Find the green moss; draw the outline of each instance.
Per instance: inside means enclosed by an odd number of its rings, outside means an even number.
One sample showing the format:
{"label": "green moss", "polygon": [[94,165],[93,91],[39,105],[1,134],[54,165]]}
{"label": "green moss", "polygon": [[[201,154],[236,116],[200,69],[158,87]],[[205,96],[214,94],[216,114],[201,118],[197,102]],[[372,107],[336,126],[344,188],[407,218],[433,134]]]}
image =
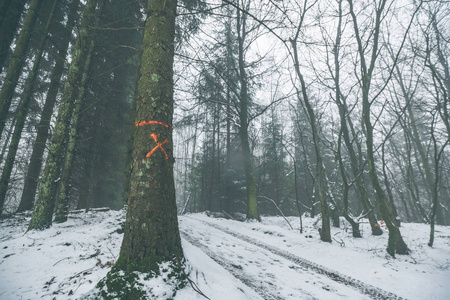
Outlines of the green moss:
{"label": "green moss", "polygon": [[106,278],[97,284],[97,288],[99,288],[101,298],[106,300],[119,299],[127,300],[128,299],[146,299],[146,294],[143,290],[143,286],[138,281],[138,275],[135,273],[109,272]]}
{"label": "green moss", "polygon": [[[186,276],[181,265],[172,262],[162,265],[151,262],[147,264],[156,267],[156,271],[144,272],[136,271],[131,269],[142,269],[142,264],[135,262],[127,262],[125,271],[121,268],[125,266],[125,260],[120,258],[117,263],[104,279],[97,284],[98,292],[97,296],[107,300],[112,299],[156,299],[156,295],[152,292],[153,287],[151,279],[161,276],[164,283],[171,286],[173,291],[172,295],[165,295],[166,299],[171,299],[175,296],[177,291],[184,287],[187,283]],[[148,286],[142,283],[143,281],[148,282]]]}
{"label": "green moss", "polygon": [[152,74],[151,76],[151,80],[155,82],[158,82],[159,80],[159,78],[158,74]]}

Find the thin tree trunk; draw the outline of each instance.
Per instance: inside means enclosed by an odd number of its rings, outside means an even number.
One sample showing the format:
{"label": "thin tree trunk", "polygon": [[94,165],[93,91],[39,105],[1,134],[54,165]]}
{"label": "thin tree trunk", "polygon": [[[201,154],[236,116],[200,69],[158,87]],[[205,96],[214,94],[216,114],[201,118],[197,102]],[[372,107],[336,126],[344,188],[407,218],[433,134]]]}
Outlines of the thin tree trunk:
{"label": "thin tree trunk", "polygon": [[295,70],[301,84],[301,91],[306,110],[309,120],[313,137],[313,141],[316,158],[316,181],[317,193],[321,205],[322,223],[322,228],[319,230],[322,242],[331,242],[330,222],[328,206],[326,198],[327,193],[326,188],[327,190],[326,176],[323,164],[323,160],[320,147],[320,138],[315,114],[308,97],[306,89],[306,84],[300,69],[297,46],[297,38],[291,39],[291,43],[293,50]]}
{"label": "thin tree trunk", "polygon": [[374,235],[381,235],[382,231],[376,219],[366,190],[364,185],[364,181],[362,177],[362,167],[357,158],[349,131],[349,125],[353,130],[353,125],[351,122],[346,103],[345,97],[341,97],[340,80],[340,64],[339,57],[341,42],[341,37],[342,33],[341,29],[342,23],[342,1],[339,1],[339,20],[333,52],[334,57],[335,71],[334,79],[336,88],[335,95],[335,101],[338,107],[339,111],[341,130],[342,135],[350,157],[351,167],[353,175],[355,178],[355,185],[358,198],[364,209],[363,215],[367,213],[373,236]]}
{"label": "thin tree trunk", "polygon": [[217,211],[221,212],[223,208],[222,205],[222,201],[220,193],[221,179],[221,170],[220,166],[221,162],[220,157],[220,106],[218,106],[217,119],[217,155],[217,169],[216,173],[217,179],[217,184],[216,193],[215,197],[217,205]]}
{"label": "thin tree trunk", "polygon": [[210,211],[215,211],[215,176],[216,172],[215,169],[216,165],[215,165],[216,143],[216,134],[215,134],[217,114],[217,105],[214,104],[212,128],[212,141],[211,160],[208,177],[209,177],[209,187],[207,203],[207,210]]}
{"label": "thin tree trunk", "polygon": [[[228,83],[226,86],[226,127],[226,153],[225,168],[226,174],[225,181],[225,194],[223,199],[224,203],[223,207],[225,212],[229,214],[231,213],[231,178],[230,174],[231,162],[231,112],[232,114],[231,107],[232,103],[231,94],[231,89]],[[231,25],[231,9],[227,7],[226,40],[226,63],[227,61],[226,70],[226,77],[229,82],[231,79],[231,71],[233,60],[232,54]]]}
{"label": "thin tree trunk", "polygon": [[342,197],[344,206],[343,213],[344,218],[349,222],[352,228],[352,233],[353,237],[358,238],[362,238],[361,233],[359,227],[359,222],[351,217],[348,210],[349,203],[348,198],[350,186],[348,183],[347,177],[344,165],[342,158],[341,150],[342,128],[339,134],[338,142],[337,157],[338,158],[339,168],[343,182],[343,193]]}
{"label": "thin tree trunk", "polygon": [[434,165],[435,173],[432,192],[432,208],[430,216],[430,238],[428,244],[428,246],[432,247],[434,242],[435,222],[436,216],[438,212],[439,200],[439,194],[440,172],[440,163],[442,154],[445,148],[449,142],[449,139],[445,142],[438,152],[438,146],[435,134],[434,133],[435,129],[434,126],[434,115],[433,117],[431,132],[431,136],[433,141],[434,157]]}
{"label": "thin tree trunk", "polygon": [[51,9],[43,34],[42,38],[39,42],[39,48],[36,54],[32,69],[29,74],[27,79],[21,101],[18,110],[14,130],[3,170],[0,181],[0,215],[4,205],[10,178],[19,144],[29,108],[29,106],[33,98],[34,87],[35,87],[41,60],[44,51],[49,29],[55,14],[55,10],[59,1],[55,0]]}
{"label": "thin tree trunk", "polygon": [[59,192],[58,203],[55,216],[55,222],[60,223],[67,221],[70,190],[70,186],[75,155],[75,148],[80,127],[80,123],[82,111],[85,107],[85,99],[88,83],[90,68],[95,45],[95,37],[92,37],[85,64],[77,100],[74,113],[64,162],[63,166]]}
{"label": "thin tree trunk", "polygon": [[386,0],[381,1],[376,10],[375,23],[373,38],[372,54],[369,67],[366,64],[362,41],[359,33],[359,29],[356,16],[353,7],[353,0],[348,0],[355,33],[355,37],[358,45],[358,51],[360,59],[360,66],[362,86],[362,119],[365,127],[366,141],[366,152],[370,178],[373,186],[381,214],[388,228],[389,232],[387,251],[391,256],[395,257],[395,253],[401,254],[405,254],[409,253],[409,249],[403,240],[399,229],[396,225],[395,217],[393,214],[392,207],[379,181],[374,158],[373,131],[373,125],[371,121],[371,103],[369,100],[369,94],[371,83],[372,74],[375,67],[375,62],[378,56],[378,42],[381,23],[382,13],[386,4]]}
{"label": "thin tree trunk", "polygon": [[43,1],[44,0],[32,0],[21,31],[17,40],[16,46],[0,93],[0,137],[3,132],[9,110],[12,100],[15,88],[19,79],[23,65],[25,61],[29,43],[31,39],[31,35],[35,25],[38,16],[38,12]]}
{"label": "thin tree trunk", "polygon": [[388,167],[385,160],[385,141],[382,146],[382,170],[383,174],[384,184],[386,191],[387,196],[392,207],[392,211],[394,216],[395,223],[397,227],[400,227],[401,225],[400,219],[397,212],[394,201],[394,197],[393,197],[391,185],[388,174]]}
{"label": "thin tree trunk", "polygon": [[48,138],[51,118],[54,108],[61,83],[61,79],[64,69],[65,59],[67,55],[69,43],[71,39],[71,34],[75,21],[79,4],[79,0],[74,0],[69,7],[69,11],[68,18],[64,33],[62,34],[61,39],[63,42],[59,49],[58,53],[56,57],[56,62],[51,75],[50,84],[42,112],[40,121],[37,127],[37,133],[26,176],[20,203],[17,212],[20,212],[32,209],[38,184],[39,175],[41,171],[44,151],[46,147],[46,143]]}
{"label": "thin tree trunk", "polygon": [[78,86],[82,73],[82,69],[88,53],[89,43],[90,25],[94,23],[90,20],[94,17],[97,0],[88,0],[85,7],[78,37],[75,48],[64,89],[63,95],[59,109],[55,127],[49,149],[49,153],[47,158],[34,209],[31,221],[29,226],[29,230],[34,229],[42,230],[51,226],[57,188],[60,177],[60,173],[64,158],[64,152],[69,132],[72,116],[74,103],[78,92]]}
{"label": "thin tree trunk", "polygon": [[283,145],[284,146],[286,151],[291,158],[293,162],[294,172],[294,186],[295,198],[296,206],[299,216],[300,233],[303,233],[302,214],[299,198],[298,189],[298,179],[297,164],[297,160],[296,160],[294,155]]}
{"label": "thin tree trunk", "polygon": [[[199,111],[199,107],[196,114],[195,122],[194,131],[192,148],[191,163],[191,175],[195,165],[195,158],[197,143],[197,133],[198,129]],[[192,210],[190,210],[195,212],[200,210],[196,209],[194,201],[191,201],[192,205]],[[195,192],[191,190],[191,194],[193,192]],[[194,199],[197,198],[193,196]]]}
{"label": "thin tree trunk", "polygon": [[239,69],[240,91],[240,113],[239,111],[240,127],[239,134],[243,153],[244,165],[246,180],[247,204],[247,219],[259,220],[260,219],[258,211],[255,176],[254,173],[253,159],[250,147],[248,131],[249,126],[248,115],[248,106],[249,102],[248,89],[247,85],[248,85],[245,67],[244,54],[244,44],[246,32],[245,23],[245,17],[241,15],[240,9],[237,9],[237,21],[238,43],[238,51],[239,57],[238,61]]}

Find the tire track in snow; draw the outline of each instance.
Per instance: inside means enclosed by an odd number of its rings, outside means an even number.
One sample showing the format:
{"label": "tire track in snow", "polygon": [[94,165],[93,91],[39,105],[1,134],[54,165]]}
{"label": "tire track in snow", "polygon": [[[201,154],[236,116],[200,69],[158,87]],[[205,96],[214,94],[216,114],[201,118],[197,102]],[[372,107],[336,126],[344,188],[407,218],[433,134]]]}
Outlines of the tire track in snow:
{"label": "tire track in snow", "polygon": [[371,285],[346,275],[341,274],[336,271],[327,268],[323,266],[305,259],[297,256],[287,251],[277,248],[245,235],[241,234],[219,225],[187,216],[183,217],[200,222],[248,243],[266,250],[276,255],[284,258],[292,262],[301,267],[307,268],[319,274],[324,275],[338,283],[353,287],[363,294],[378,300],[389,300],[393,299],[398,300],[404,300],[404,298],[382,289]]}
{"label": "tire track in snow", "polygon": [[258,285],[256,281],[253,281],[246,276],[242,271],[242,270],[234,266],[232,262],[226,260],[222,257],[218,255],[213,252],[206,246],[202,244],[199,240],[194,238],[187,233],[182,230],[180,230],[181,235],[183,239],[191,244],[196,247],[200,248],[204,253],[221,266],[232,274],[236,278],[244,284],[255,291],[258,294],[264,298],[262,299],[275,300],[284,300],[277,295],[271,293],[266,287],[262,285]]}

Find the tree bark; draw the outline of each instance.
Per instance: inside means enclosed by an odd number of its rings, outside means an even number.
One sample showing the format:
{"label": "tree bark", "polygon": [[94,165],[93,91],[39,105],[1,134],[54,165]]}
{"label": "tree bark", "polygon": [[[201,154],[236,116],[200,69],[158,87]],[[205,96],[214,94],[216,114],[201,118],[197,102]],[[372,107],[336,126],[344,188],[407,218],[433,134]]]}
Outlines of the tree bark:
{"label": "tree bark", "polygon": [[[173,70],[176,0],[168,0],[164,2],[156,0],[148,0],[147,17],[145,26],[144,39],[137,93],[135,117],[136,125],[133,136],[132,169],[124,236],[118,261],[107,277],[106,282],[108,293],[117,291],[122,299],[139,299],[144,297],[144,291],[130,290],[125,287],[133,280],[134,272],[152,273],[160,274],[158,264],[162,262],[172,262],[175,266],[181,264],[183,260],[183,256],[178,226],[173,171],[174,159],[173,155],[172,132],[173,108]],[[117,281],[123,282],[123,287],[118,287]],[[119,274],[121,270],[125,271],[125,276]]]}
{"label": "tree bark", "polygon": [[32,69],[29,74],[27,79],[21,101],[17,113],[15,125],[8,153],[0,180],[0,215],[2,211],[5,201],[10,177],[13,167],[22,133],[25,123],[30,103],[31,103],[38,73],[48,34],[48,31],[54,17],[58,1],[54,1],[54,2],[45,27],[42,38],[39,42],[39,48],[36,54]]}
{"label": "tree bark", "polygon": [[245,175],[246,179],[247,205],[247,213],[246,215],[247,219],[260,220],[257,201],[255,176],[252,153],[250,147],[248,131],[249,126],[248,103],[249,105],[248,85],[245,67],[244,48],[244,44],[246,32],[245,23],[245,17],[241,15],[239,7],[237,10],[237,21],[238,43],[238,53],[239,57],[238,59],[239,73],[240,89],[239,98],[240,109],[239,114],[240,126],[239,133],[243,154]]}
{"label": "tree bark", "polygon": [[[364,208],[363,215],[367,213],[373,236],[374,235],[381,235],[382,231],[376,219],[365,187],[363,178],[361,177],[363,172],[363,166],[360,165],[351,140],[349,126],[352,128],[353,125],[349,119],[348,111],[345,97],[341,97],[342,93],[340,87],[340,65],[339,56],[341,44],[342,26],[342,1],[339,1],[339,20],[333,52],[335,68],[334,80],[336,89],[335,92],[335,101],[338,107],[340,119],[341,131],[340,139],[343,137],[345,145],[346,145],[350,159],[352,172],[355,179],[355,184],[356,190],[359,200]],[[348,201],[348,191],[349,187],[344,186],[344,193],[347,193],[347,196],[344,195],[344,200]],[[349,218],[348,213],[348,208],[344,210],[344,217]],[[338,145],[339,151],[339,155],[341,155],[340,144]],[[346,176],[342,171],[341,169],[341,175]],[[356,225],[355,222],[352,226]],[[340,156],[339,159],[343,159]]]}
{"label": "tree bark", "polygon": [[343,182],[343,192],[342,197],[344,206],[343,211],[343,215],[345,219],[349,222],[352,228],[352,233],[353,237],[358,238],[362,238],[361,233],[359,227],[359,222],[351,217],[348,210],[349,203],[348,198],[350,186],[349,186],[345,169],[341,153],[342,127],[339,134],[338,143],[338,147],[336,156],[339,164],[339,168]]}
{"label": "tree bark", "polygon": [[432,208],[430,216],[430,238],[428,244],[428,246],[432,247],[434,242],[435,225],[435,221],[438,210],[438,206],[440,205],[439,200],[439,196],[440,170],[440,166],[441,158],[445,148],[449,142],[448,139],[442,146],[438,151],[438,147],[437,140],[435,134],[435,126],[434,121],[435,117],[433,116],[432,126],[431,131],[431,135],[433,143],[434,155],[434,162],[435,174],[433,183],[432,194]]}
{"label": "tree bark", "polygon": [[321,240],[325,242],[331,242],[330,219],[328,205],[326,197],[327,193],[327,187],[326,176],[323,164],[323,161],[320,144],[320,140],[315,113],[309,100],[306,89],[306,84],[300,69],[297,46],[297,38],[291,40],[294,58],[294,65],[297,76],[299,78],[301,86],[301,91],[309,120],[313,137],[313,141],[316,158],[316,183],[317,193],[321,207],[322,223],[322,228],[319,230],[320,234]]}
{"label": "tree bark", "polygon": [[49,149],[49,154],[47,158],[34,209],[31,221],[28,230],[35,229],[41,230],[50,227],[52,223],[52,217],[55,204],[56,191],[60,177],[64,156],[65,149],[71,122],[74,104],[77,95],[79,82],[80,81],[89,46],[90,25],[94,23],[90,20],[94,17],[97,0],[88,0],[85,7],[78,37],[65,84],[64,90],[58,113],[55,127]]}
{"label": "tree bark", "polygon": [[375,62],[378,56],[378,45],[382,14],[387,0],[381,1],[377,6],[375,20],[375,25],[373,35],[373,40],[372,53],[369,66],[367,66],[362,43],[357,22],[357,18],[353,8],[353,0],[348,0],[355,33],[355,37],[358,45],[358,51],[360,58],[360,67],[362,86],[362,119],[365,126],[366,144],[366,149],[367,159],[371,183],[375,191],[376,198],[380,209],[380,212],[388,228],[389,232],[387,251],[391,256],[395,257],[395,253],[401,254],[405,254],[409,253],[409,249],[403,240],[399,229],[396,225],[396,221],[392,209],[391,205],[379,181],[374,159],[373,130],[373,125],[371,121],[371,103],[369,100],[369,94],[372,76],[375,66]]}
{"label": "tree bark", "polygon": [[21,31],[17,40],[16,46],[0,93],[0,137],[3,132],[9,110],[12,100],[15,88],[21,73],[23,65],[25,61],[29,43],[31,39],[31,35],[38,16],[38,12],[43,1],[44,0],[32,0]]}
{"label": "tree bark", "polygon": [[38,184],[39,175],[41,171],[44,151],[49,134],[50,122],[56,101],[61,82],[61,78],[64,71],[64,66],[72,31],[75,21],[79,4],[79,0],[74,0],[69,7],[69,11],[68,18],[64,33],[62,34],[61,39],[63,42],[59,49],[56,59],[55,65],[53,68],[50,83],[45,102],[41,115],[40,121],[37,127],[37,133],[26,176],[20,203],[17,212],[20,212],[32,209]]}
{"label": "tree bark", "polygon": [[63,166],[59,192],[58,203],[55,216],[55,222],[60,223],[67,221],[70,190],[70,185],[72,174],[75,155],[75,148],[80,127],[80,122],[82,111],[85,107],[85,99],[88,83],[90,68],[95,45],[95,37],[92,37],[89,48],[85,64],[77,100],[74,113],[64,162]]}

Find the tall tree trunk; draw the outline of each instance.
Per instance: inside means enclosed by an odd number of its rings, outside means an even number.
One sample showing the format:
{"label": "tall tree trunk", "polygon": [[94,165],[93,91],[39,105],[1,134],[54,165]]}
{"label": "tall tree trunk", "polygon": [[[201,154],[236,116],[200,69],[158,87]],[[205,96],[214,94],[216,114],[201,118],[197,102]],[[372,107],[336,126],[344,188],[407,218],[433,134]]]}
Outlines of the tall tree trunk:
{"label": "tall tree trunk", "polygon": [[[280,175],[279,162],[281,161],[279,157],[278,156],[278,152],[277,143],[281,143],[282,137],[279,142],[278,140],[277,142],[277,137],[275,132],[275,128],[274,123],[275,125],[274,109],[272,109],[271,112],[271,119],[272,123],[271,130],[271,135],[272,140],[270,141],[275,144],[273,145],[273,149],[275,149],[274,153],[275,168],[274,172],[275,180],[274,179],[275,187],[274,185],[275,191],[275,195],[274,200],[276,204],[277,207],[279,207],[281,203],[280,186],[281,185],[280,181]],[[278,212],[276,206],[275,208],[272,212],[273,215],[277,215]]]}
{"label": "tall tree trunk", "polygon": [[341,151],[342,129],[342,127],[339,134],[337,149],[337,154],[336,154],[338,162],[342,180],[343,188],[343,192],[342,196],[344,208],[343,209],[343,215],[345,219],[349,222],[352,228],[352,233],[353,237],[358,238],[362,238],[361,233],[359,227],[359,222],[351,217],[349,213],[349,192],[350,186],[348,183],[346,172],[343,161]]}
{"label": "tall tree trunk", "polygon": [[5,0],[0,7],[0,73],[2,73],[9,50],[11,44],[14,38],[15,33],[19,24],[21,15],[23,11],[26,0]]}
{"label": "tall tree trunk", "polygon": [[[226,149],[225,170],[226,174],[225,178],[225,194],[223,198],[223,208],[226,213],[231,213],[231,178],[230,174],[231,168],[231,116],[232,112],[231,107],[232,103],[231,92],[231,87],[226,83]],[[231,79],[233,59],[232,47],[231,30],[231,17],[232,9],[227,6],[227,18],[225,27],[226,49],[226,78],[229,82]]]}
{"label": "tall tree trunk", "polygon": [[[339,111],[341,130],[341,134],[340,138],[344,137],[344,142],[348,150],[350,158],[352,172],[355,179],[356,192],[361,203],[364,209],[363,215],[367,214],[373,235],[381,235],[382,231],[375,217],[375,215],[366,190],[364,185],[364,181],[362,177],[362,167],[359,162],[355,152],[353,143],[351,142],[349,126],[353,129],[353,125],[349,119],[348,111],[345,97],[341,97],[342,93],[340,87],[340,63],[339,59],[341,43],[342,27],[342,0],[339,3],[339,20],[333,52],[335,69],[334,79],[336,88],[335,93],[335,101],[338,107]],[[344,197],[344,201],[348,201],[348,191],[348,187],[344,187],[344,193],[347,193],[347,196]],[[344,217],[351,217],[345,215],[347,209],[344,207]],[[347,176],[343,174],[341,169],[341,176]]]}
{"label": "tall tree trunk", "polygon": [[68,210],[70,191],[70,186],[75,155],[75,148],[80,127],[81,114],[85,106],[85,102],[86,92],[88,88],[88,82],[91,63],[95,45],[95,37],[92,37],[85,64],[77,100],[74,113],[64,162],[61,176],[58,203],[55,218],[55,222],[60,223],[67,221]]}
{"label": "tall tree trunk", "polygon": [[383,175],[384,185],[388,199],[391,204],[393,216],[394,216],[395,224],[398,227],[402,226],[401,225],[400,218],[398,214],[397,210],[395,206],[394,199],[392,192],[391,183],[389,179],[388,172],[390,172],[387,165],[385,158],[385,143],[387,142],[383,142],[382,147],[382,169]]}
{"label": "tall tree trunk", "polygon": [[0,137],[3,132],[9,110],[12,100],[14,92],[16,86],[22,70],[31,36],[33,30],[38,16],[38,12],[43,1],[44,0],[32,0],[21,31],[17,40],[16,46],[0,93]]}
{"label": "tall tree trunk", "polygon": [[0,180],[0,215],[2,211],[5,201],[10,177],[13,167],[22,133],[24,127],[29,106],[33,98],[33,94],[39,69],[47,38],[49,28],[52,22],[58,2],[59,1],[55,0],[52,7],[41,39],[39,42],[39,48],[36,54],[32,69],[29,74],[27,79],[22,97],[17,113],[14,131],[9,148],[7,157]]}
{"label": "tall tree trunk", "polygon": [[294,185],[295,201],[298,214],[299,217],[300,233],[303,233],[302,214],[302,212],[299,198],[298,187],[298,181],[297,162],[295,154],[296,153],[293,154],[288,150],[286,146],[282,145],[284,146],[286,151],[291,158],[293,162],[294,172]]}
{"label": "tall tree trunk", "polygon": [[222,207],[222,201],[220,193],[221,181],[221,161],[220,156],[221,158],[220,151],[221,151],[220,144],[220,106],[218,106],[217,119],[217,145],[216,149],[217,153],[216,154],[217,158],[216,177],[217,175],[216,182],[216,187],[217,185],[215,197],[217,205],[217,211],[221,212],[223,208]]}
{"label": "tall tree trunk", "polygon": [[297,38],[290,39],[293,51],[295,72],[300,81],[302,97],[303,99],[311,128],[316,159],[316,168],[315,173],[317,193],[321,206],[322,224],[322,228],[319,230],[322,242],[331,242],[330,220],[327,199],[326,200],[328,186],[324,167],[320,144],[320,140],[315,113],[311,105],[306,89],[306,84],[300,69],[297,46]]}
{"label": "tall tree trunk", "polygon": [[20,203],[17,212],[21,212],[27,210],[32,210],[38,183],[39,175],[41,171],[44,151],[46,147],[46,143],[48,138],[51,118],[53,112],[61,82],[61,78],[64,71],[64,66],[72,31],[75,21],[79,4],[79,0],[73,0],[70,6],[67,23],[65,27],[65,30],[61,37],[62,43],[56,56],[56,61],[51,74],[50,84],[42,112],[40,121],[37,127],[37,133],[26,176]]}
{"label": "tall tree trunk", "polygon": [[443,144],[440,150],[438,150],[438,146],[435,134],[434,119],[436,118],[433,116],[432,126],[431,131],[431,135],[433,143],[434,157],[434,165],[435,173],[432,192],[432,208],[430,216],[430,238],[428,244],[428,246],[432,247],[434,242],[435,225],[435,221],[438,210],[438,206],[440,205],[439,200],[439,195],[440,173],[440,165],[442,153],[443,153],[445,148],[449,142],[449,139]]}
{"label": "tall tree trunk", "polygon": [[55,204],[56,191],[59,183],[61,170],[64,159],[64,151],[68,137],[73,110],[75,100],[77,96],[79,81],[80,81],[89,46],[90,27],[95,14],[95,7],[98,0],[88,0],[85,7],[81,23],[79,35],[76,43],[71,65],[69,69],[62,98],[59,109],[55,127],[49,148],[49,153],[47,158],[34,209],[31,221],[29,226],[29,230],[34,229],[42,230],[51,226],[52,220],[52,216]]}
{"label": "tall tree trunk", "polygon": [[370,178],[374,188],[381,214],[388,228],[389,232],[387,251],[391,256],[395,257],[395,253],[402,254],[406,254],[410,252],[406,244],[403,240],[392,209],[391,205],[379,181],[375,164],[373,145],[373,126],[370,119],[370,105],[368,99],[368,87],[366,86],[363,90],[363,118],[366,129],[366,136],[367,156]]}
{"label": "tall tree trunk", "polygon": [[360,59],[360,67],[362,86],[362,119],[365,127],[367,160],[370,178],[380,210],[380,212],[388,228],[389,232],[387,251],[391,256],[395,257],[395,253],[402,254],[408,254],[409,250],[401,235],[400,230],[396,225],[396,221],[393,212],[392,207],[380,183],[375,164],[373,138],[373,125],[371,121],[371,103],[369,100],[369,94],[371,83],[372,75],[375,67],[375,63],[378,56],[378,48],[379,36],[383,11],[386,4],[386,0],[382,0],[377,6],[376,11],[373,38],[372,52],[369,65],[366,64],[363,44],[359,33],[359,29],[356,15],[354,11],[352,0],[348,0],[356,39],[358,47],[358,51]]}
{"label": "tall tree trunk", "polygon": [[256,186],[253,161],[252,153],[250,147],[249,136],[248,132],[249,124],[248,117],[249,119],[248,107],[249,103],[248,86],[245,65],[244,43],[246,34],[245,19],[246,15],[241,15],[241,11],[238,7],[237,12],[237,22],[238,44],[238,62],[239,70],[240,92],[239,98],[240,105],[239,118],[240,124],[239,133],[243,154],[244,166],[246,181],[247,203],[247,213],[246,215],[247,219],[253,219],[258,220],[260,219],[258,211],[256,192]]}
{"label": "tall tree trunk", "polygon": [[[119,297],[123,299],[136,299],[145,298],[144,291],[128,289],[124,287],[132,281],[135,271],[146,273],[160,273],[158,264],[162,262],[171,262],[175,265],[183,262],[183,256],[178,226],[173,171],[174,160],[173,155],[172,132],[173,108],[173,65],[175,26],[177,0],[166,0],[164,3],[158,0],[148,0],[147,14],[141,63],[136,102],[136,127],[134,131],[132,162],[132,169],[124,236],[119,257],[116,264],[107,277],[106,284],[109,293],[117,292]],[[118,286],[117,282],[123,282],[123,287]],[[120,271],[125,271],[125,277]]]}
{"label": "tall tree trunk", "polygon": [[[358,162],[358,157],[354,149],[354,146],[351,140],[347,123],[348,113],[347,107],[344,101],[337,101],[341,120],[341,125],[344,142],[348,151],[351,167],[352,173],[355,178],[355,186],[358,197],[364,209],[363,215],[367,215],[371,227],[372,235],[381,235],[383,232],[380,227],[373,211],[373,206],[370,202],[368,194],[364,183],[362,165]],[[340,97],[336,99],[342,99]]]}
{"label": "tall tree trunk", "polygon": [[215,194],[216,189],[215,178],[216,172],[215,167],[216,167],[215,163],[216,159],[215,160],[216,148],[216,134],[215,134],[217,115],[217,105],[214,104],[214,107],[212,119],[212,130],[211,137],[212,135],[212,140],[211,159],[210,166],[208,169],[209,186],[208,190],[207,209],[209,211],[216,211],[215,208],[216,201],[215,200]]}

